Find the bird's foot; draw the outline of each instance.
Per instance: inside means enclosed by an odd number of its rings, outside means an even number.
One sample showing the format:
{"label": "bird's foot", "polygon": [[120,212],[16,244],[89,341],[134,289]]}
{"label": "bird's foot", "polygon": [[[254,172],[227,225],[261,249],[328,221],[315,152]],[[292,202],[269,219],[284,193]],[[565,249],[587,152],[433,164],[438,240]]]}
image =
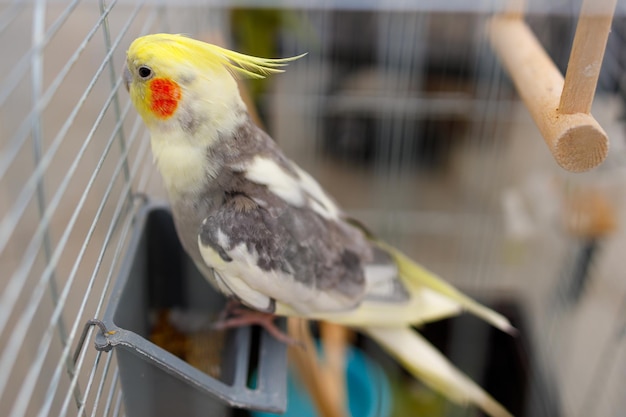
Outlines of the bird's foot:
{"label": "bird's foot", "polygon": [[236,301],[230,300],[223,311],[218,320],[214,323],[213,328],[220,330],[252,325],[257,325],[263,328],[277,340],[288,345],[294,345],[301,346],[302,344],[288,335],[273,322],[277,316],[272,314],[249,309],[245,307]]}

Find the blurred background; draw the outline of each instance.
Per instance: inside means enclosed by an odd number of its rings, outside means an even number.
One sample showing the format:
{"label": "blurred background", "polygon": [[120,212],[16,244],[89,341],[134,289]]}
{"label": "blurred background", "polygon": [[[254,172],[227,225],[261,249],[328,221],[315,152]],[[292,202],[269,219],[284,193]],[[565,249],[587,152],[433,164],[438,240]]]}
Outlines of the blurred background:
{"label": "blurred background", "polygon": [[[159,32],[184,33],[254,55],[277,58],[309,52],[281,74],[261,81],[244,81],[266,129],[293,160],[310,173],[354,216],[376,233],[469,294],[513,316],[522,333],[519,340],[498,345],[483,331],[469,334],[465,326],[452,325],[440,345],[456,363],[481,375],[501,349],[512,349],[522,376],[513,395],[524,415],[621,416],[626,408],[626,280],[625,185],[626,3],[618,3],[592,112],[611,138],[609,158],[597,170],[573,175],[558,167],[487,40],[485,26],[489,18],[506,7],[504,1],[380,1],[328,0],[315,5],[302,0],[280,1],[18,1],[0,1],[0,309],[0,416],[125,415],[115,356],[92,349],[93,329],[75,362],[72,358],[85,322],[103,315],[142,195],[158,201],[166,197],[150,155],[148,135],[130,102],[121,80],[126,48],[138,35]],[[528,2],[526,20],[559,68],[565,71],[581,2],[566,0]],[[397,410],[396,415],[419,415]]]}

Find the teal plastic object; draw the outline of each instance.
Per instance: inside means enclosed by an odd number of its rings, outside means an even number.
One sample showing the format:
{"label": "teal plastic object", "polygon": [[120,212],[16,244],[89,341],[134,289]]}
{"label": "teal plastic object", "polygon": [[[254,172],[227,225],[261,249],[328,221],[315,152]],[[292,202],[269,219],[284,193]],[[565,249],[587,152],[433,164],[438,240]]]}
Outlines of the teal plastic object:
{"label": "teal plastic object", "polygon": [[[346,370],[347,392],[351,417],[388,417],[391,412],[391,395],[389,382],[387,376],[381,367],[356,348],[350,348],[346,354]],[[290,369],[288,377],[287,402],[287,409],[283,415],[257,411],[250,412],[255,417],[319,417],[306,389],[300,384]]]}

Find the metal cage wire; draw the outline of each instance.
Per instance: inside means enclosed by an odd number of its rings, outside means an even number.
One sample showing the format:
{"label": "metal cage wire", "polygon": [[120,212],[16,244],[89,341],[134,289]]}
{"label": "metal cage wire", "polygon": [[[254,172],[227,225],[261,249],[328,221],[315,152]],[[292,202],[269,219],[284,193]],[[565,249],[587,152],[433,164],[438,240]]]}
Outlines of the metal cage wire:
{"label": "metal cage wire", "polygon": [[[563,265],[572,262],[571,240],[553,228],[554,207],[539,224],[549,230],[528,249],[535,261],[509,265],[498,248],[508,246],[504,224],[494,224],[493,217],[501,214],[501,193],[514,185],[534,183],[524,173],[534,170],[555,178],[539,138],[529,138],[528,167],[510,156],[521,149],[519,139],[504,147],[500,138],[529,133],[529,125],[481,31],[488,16],[502,7],[499,2],[424,2],[419,7],[405,2],[342,2],[313,9],[301,2],[293,2],[294,14],[315,36],[299,33],[281,40],[281,54],[288,55],[312,48],[305,64],[292,65],[260,99],[274,136],[294,159],[313,174],[358,218],[453,282],[487,296],[505,291],[518,291],[536,313],[533,321],[544,363],[551,362],[562,347],[557,339],[577,328],[585,329],[596,314],[587,309],[570,321],[548,309],[545,299],[555,280],[539,283],[534,290],[523,289],[522,276],[558,276]],[[0,414],[8,416],[124,416],[124,411],[115,356],[91,349],[95,328],[88,330],[85,347],[77,342],[87,320],[101,317],[143,193],[165,197],[152,165],[148,137],[123,88],[121,76],[125,49],[134,37],[153,32],[186,32],[194,35],[229,31],[229,2],[174,4],[165,2],[77,1],[0,2],[0,46],[5,53],[0,65],[0,353]],[[560,396],[571,415],[617,415],[625,404],[618,394],[626,365],[624,350],[626,289],[611,280],[617,289],[603,318],[607,321],[588,363],[579,372],[555,371],[556,380],[591,374],[591,383],[566,383]],[[624,178],[619,96],[624,94],[624,30],[612,32],[600,84],[608,100],[601,116],[613,137],[614,150],[606,164],[592,179]],[[376,46],[364,71],[354,72],[356,57],[338,66],[331,62],[338,37],[336,10],[375,10],[376,33],[370,34]],[[432,173],[411,158],[424,146],[404,139],[422,134],[430,137],[440,127],[415,123],[418,118],[463,120],[465,143],[442,145],[460,169]],[[353,111],[378,120],[366,130],[387,141],[373,140],[373,157],[368,161],[329,162],[328,133],[355,132],[344,116]],[[542,2],[532,2],[538,35],[546,34],[552,53],[562,52],[563,38],[550,44],[550,25],[541,21],[544,12],[569,16],[562,36],[571,40],[576,5],[557,1],[546,9]],[[425,70],[436,63],[450,84],[442,90],[406,94],[429,84]],[[615,249],[610,250],[595,276],[614,276]],[[445,16],[476,14],[455,32]],[[370,86],[372,66],[385,82],[362,95],[363,85]],[[466,75],[454,73],[459,53]],[[526,188],[539,197],[546,189],[530,185]],[[567,339],[570,344],[582,337],[573,335]]]}
{"label": "metal cage wire", "polygon": [[[162,9],[139,3],[133,6],[102,2],[81,5],[78,1],[50,6],[44,0],[32,3],[14,2],[5,6],[0,21],[0,37],[7,41],[16,36],[25,40],[22,24],[32,30],[31,46],[11,49],[20,53],[6,70],[0,90],[0,105],[3,109],[3,142],[0,171],[6,194],[0,231],[0,252],[9,274],[3,274],[0,308],[0,339],[2,344],[0,388],[3,415],[67,415],[75,407],[78,415],[120,415],[122,402],[112,354],[102,358],[102,353],[82,350],[74,363],[72,356],[77,336],[87,318],[100,315],[131,224],[134,189],[144,189],[152,174],[147,161],[148,140],[139,119],[130,112],[131,103],[118,97],[122,81],[119,75],[125,46],[139,34],[163,29],[166,24]],[[71,73],[77,68],[85,68],[86,53],[95,48],[102,51],[96,65],[77,88],[81,93],[74,102],[66,101],[57,121],[63,121],[54,134],[47,122],[56,98],[64,94],[64,87],[79,81]],[[62,38],[64,52],[72,51],[56,73],[46,70],[56,40]],[[24,93],[24,85],[29,82],[31,100],[24,113],[13,114],[9,111]],[[82,36],[77,42],[62,32],[83,18],[93,20],[82,34],[78,29],[71,36]],[[34,164],[30,173],[17,173],[30,152]],[[68,169],[50,181],[51,167]],[[120,24],[112,33],[109,22],[113,13]],[[72,180],[79,176],[89,179],[78,187]],[[101,141],[102,146],[88,158],[95,141]],[[20,121],[12,131],[8,117]],[[25,354],[24,346],[34,346],[34,351]],[[20,190],[8,190],[17,183]],[[85,115],[90,104],[91,115]],[[49,22],[52,13],[57,15]]]}

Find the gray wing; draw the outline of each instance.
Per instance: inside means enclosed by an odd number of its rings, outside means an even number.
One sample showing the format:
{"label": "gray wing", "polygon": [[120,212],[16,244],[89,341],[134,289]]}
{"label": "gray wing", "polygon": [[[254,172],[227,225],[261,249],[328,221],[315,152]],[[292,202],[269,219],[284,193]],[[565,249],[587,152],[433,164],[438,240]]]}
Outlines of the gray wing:
{"label": "gray wing", "polygon": [[408,296],[399,282],[397,268],[391,257],[369,241],[363,232],[344,220],[341,210],[312,177],[286,158],[269,137],[249,122],[233,139],[237,143],[217,153],[229,156],[221,163],[221,169],[213,181],[220,197],[199,229],[198,247],[205,263],[215,269],[219,283],[254,308],[271,311],[275,302],[288,304],[301,313],[346,310],[356,307],[364,298],[383,299],[394,301]]}
{"label": "gray wing", "polygon": [[227,195],[223,204],[203,222],[199,235],[199,247],[205,262],[214,268],[222,282],[244,302],[258,309],[271,310],[274,300],[287,304],[304,313],[308,311],[333,311],[354,308],[362,301],[366,292],[365,265],[371,256],[371,249],[361,233],[349,225],[323,218],[310,209],[291,206],[268,193],[263,200],[264,207],[245,194]]}

